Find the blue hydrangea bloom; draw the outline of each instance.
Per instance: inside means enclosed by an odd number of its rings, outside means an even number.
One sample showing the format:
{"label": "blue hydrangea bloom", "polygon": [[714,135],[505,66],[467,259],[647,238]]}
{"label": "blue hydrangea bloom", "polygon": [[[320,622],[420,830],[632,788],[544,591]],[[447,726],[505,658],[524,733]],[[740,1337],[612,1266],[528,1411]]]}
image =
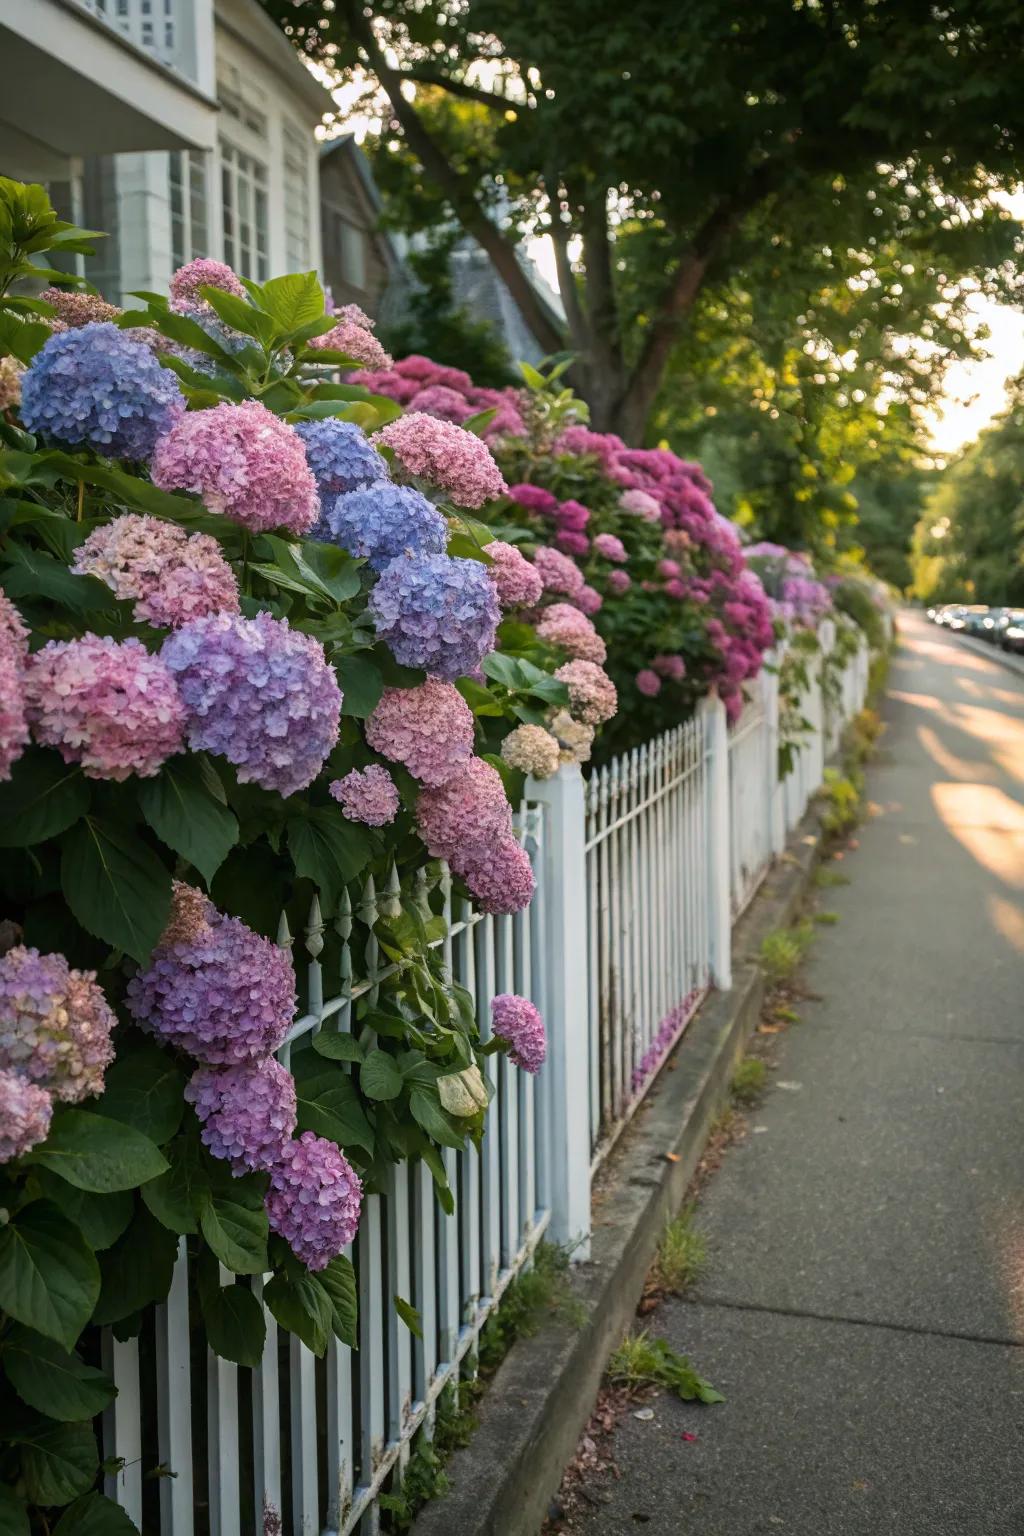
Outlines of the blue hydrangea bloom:
{"label": "blue hydrangea bloom", "polygon": [[[317,481],[322,506],[326,508],[331,498],[389,479],[386,462],[355,423],[333,418],[297,422],[294,428],[303,441],[308,464]],[[331,535],[326,519],[323,515],[319,524],[310,536],[328,541]]]}
{"label": "blue hydrangea bloom", "polygon": [[449,557],[441,552],[396,558],[385,569],[370,596],[368,607],[380,639],[386,642],[399,664],[423,669],[430,675],[450,682],[475,670],[484,656],[493,649],[500,612],[494,585],[481,561]]}
{"label": "blue hydrangea bloom", "polygon": [[160,365],[150,348],[109,322],[99,322],[53,335],[36,355],[22,380],[21,418],[28,430],[71,445],[89,444],[106,456],[148,460],[158,438],[169,432],[184,409],[184,400],[175,375]]}
{"label": "blue hydrangea bloom", "polygon": [[380,572],[393,560],[404,554],[432,555],[445,553],[448,531],[446,521],[436,507],[420,492],[413,487],[381,482],[370,487],[338,496],[326,512],[330,539],[354,556],[366,558],[373,569]]}

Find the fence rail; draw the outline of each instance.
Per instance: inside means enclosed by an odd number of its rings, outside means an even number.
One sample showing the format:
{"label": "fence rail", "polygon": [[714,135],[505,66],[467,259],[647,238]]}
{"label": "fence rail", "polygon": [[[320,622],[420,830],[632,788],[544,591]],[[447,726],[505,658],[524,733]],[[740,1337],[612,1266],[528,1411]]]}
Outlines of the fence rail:
{"label": "fence rail", "polygon": [[[862,645],[847,664],[829,709],[816,670],[801,709],[811,728],[787,780],[778,782],[778,678],[766,669],[731,732],[719,701],[706,701],[692,720],[582,779],[576,766],[528,786],[517,827],[538,879],[534,904],[516,917],[485,917],[453,894],[444,865],[422,869],[404,891],[394,869],[378,890],[371,879],[326,922],[317,899],[295,939],[283,917],[277,941],[294,951],[303,1007],[279,1055],[294,1067],[319,1030],[351,1032],[358,1000],[373,1000],[387,974],[373,925],[410,900],[444,914],[448,933],[438,941],[446,970],[472,993],[485,1040],[493,995],[511,990],[534,998],[548,1022],[549,1060],[535,1080],[500,1056],[491,1059],[496,1089],[480,1151],[441,1153],[456,1212],[441,1211],[426,1164],[395,1165],[384,1193],[368,1194],[352,1254],[359,1294],[359,1351],[332,1340],[322,1362],[266,1313],[266,1345],[258,1368],[242,1369],[213,1355],[203,1333],[186,1239],[182,1238],[167,1301],[147,1312],[139,1337],[122,1341],[103,1329],[102,1358],[119,1391],[102,1424],[109,1493],[143,1531],[166,1536],[270,1536],[264,1510],[278,1511],[290,1536],[376,1536],[382,1490],[400,1483],[418,1431],[430,1436],[438,1398],[471,1358],[487,1319],[544,1234],[588,1254],[591,1179],[710,987],[730,985],[731,922],[745,908],[821,780],[824,760],[865,695],[869,655]],[[395,1299],[409,1300],[421,1315],[422,1339],[406,1329]],[[248,1284],[261,1301],[263,1277],[241,1282],[222,1270],[222,1284]]]}

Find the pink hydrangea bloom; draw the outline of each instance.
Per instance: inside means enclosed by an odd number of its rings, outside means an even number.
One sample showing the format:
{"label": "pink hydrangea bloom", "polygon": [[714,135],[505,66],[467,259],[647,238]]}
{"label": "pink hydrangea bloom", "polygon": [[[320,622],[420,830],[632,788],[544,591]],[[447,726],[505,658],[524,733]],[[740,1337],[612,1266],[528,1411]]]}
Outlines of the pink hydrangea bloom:
{"label": "pink hydrangea bloom", "polygon": [[545,590],[577,599],[585,584],[583,574],[573,560],[557,550],[542,546],[537,548],[533,558],[535,567],[539,571]]}
{"label": "pink hydrangea bloom", "polygon": [[584,556],[590,551],[590,542],[586,535],[570,530],[560,529],[556,535],[556,545],[564,553],[571,556]]}
{"label": "pink hydrangea bloom", "polygon": [[108,585],[119,599],[135,599],[135,617],[158,627],[173,627],[213,612],[238,612],[239,594],[235,577],[216,540],[202,532],[189,536],[182,527],[154,517],[125,513],[93,531],[76,552],[73,568],[77,573],[93,575]]}
{"label": "pink hydrangea bloom", "polygon": [[560,529],[574,531],[580,533],[587,527],[591,515],[588,508],[574,499],[568,499],[558,505],[555,514],[556,520]]}
{"label": "pink hydrangea bloom", "polygon": [[172,276],[169,287],[171,307],[177,309],[183,304],[188,304],[204,302],[200,290],[204,286],[218,288],[241,299],[247,299],[246,290],[230,266],[210,258],[196,258],[178,269]]}
{"label": "pink hydrangea bloom", "polygon": [[269,1170],[284,1156],[296,1126],[297,1095],[292,1073],[271,1056],[257,1061],[217,1067],[201,1066],[193,1074],[184,1091],[185,1100],[192,1104],[202,1127],[201,1138],[213,1155],[229,1162],[235,1177],[254,1170]]}
{"label": "pink hydrangea bloom", "polygon": [[390,823],[395,819],[400,803],[398,790],[388,770],[377,764],[372,764],[363,770],[354,769],[342,778],[332,782],[329,787],[331,795],[340,803],[347,819],[372,826],[382,826]]}
{"label": "pink hydrangea bloom", "polygon": [[380,342],[365,325],[344,315],[330,331],[310,339],[308,346],[315,350],[327,349],[343,353],[354,361],[372,369],[390,369],[392,359]]}
{"label": "pink hydrangea bloom", "polygon": [[593,540],[594,552],[604,558],[619,564],[626,562],[629,556],[620,538],[610,533],[598,533]]}
{"label": "pink hydrangea bloom", "polygon": [[408,689],[386,688],[380,701],[365,724],[366,740],[373,749],[392,761],[404,764],[413,776],[425,785],[438,786],[463,770],[473,756],[475,722],[471,709],[453,684],[429,678],[424,684]]}
{"label": "pink hydrangea bloom", "polygon": [[117,1021],[91,971],[72,970],[62,954],[42,955],[35,947],[15,946],[0,958],[0,1068],[10,1070],[52,1092],[60,1100],[74,1104],[103,1090],[105,1070],[115,1056],[110,1036]]}
{"label": "pink hydrangea bloom", "polygon": [[55,308],[59,320],[68,328],[77,328],[93,322],[111,321],[123,312],[119,307],[109,303],[100,296],[77,290],[62,290],[51,287],[42,291],[38,297]]}
{"label": "pink hydrangea bloom", "polygon": [[44,1140],[48,1134],[52,1112],[52,1100],[50,1094],[14,1070],[0,1069],[0,1166],[22,1155]]}
{"label": "pink hydrangea bloom", "polygon": [[520,483],[508,487],[507,493],[511,499],[528,510],[543,515],[553,513],[557,506],[557,498],[549,491],[541,487],[526,483]]}
{"label": "pink hydrangea bloom", "polygon": [[638,691],[646,697],[655,697],[661,692],[662,682],[658,674],[650,668],[645,668],[638,672],[635,680]]}
{"label": "pink hydrangea bloom", "polygon": [[479,758],[473,758],[463,770],[440,786],[424,788],[417,801],[417,820],[421,836],[432,856],[446,859],[456,872],[460,872],[473,852],[512,835],[512,814],[501,777],[491,765]]}
{"label": "pink hydrangea bloom", "polygon": [[617,694],[614,684],[601,667],[587,660],[573,660],[558,668],[554,676],[568,685],[571,712],[584,723],[595,725],[605,722],[614,716],[617,710]]}
{"label": "pink hydrangea bloom", "polygon": [[29,739],[23,684],[28,650],[28,632],[14,603],[0,590],[0,782],[10,779],[12,765],[20,756]]}
{"label": "pink hydrangea bloom", "polygon": [[632,582],[628,573],[619,569],[613,569],[607,575],[607,584],[610,592],[614,595],[620,596],[630,589]]}
{"label": "pink hydrangea bloom", "polygon": [[603,605],[603,599],[600,593],[590,585],[585,585],[573,596],[573,602],[584,614],[591,615],[599,611]]}
{"label": "pink hydrangea bloom", "polygon": [[501,746],[501,758],[511,766],[538,779],[550,778],[557,770],[560,760],[560,744],[543,726],[528,723],[517,726],[504,739]]}
{"label": "pink hydrangea bloom", "polygon": [[499,994],[493,998],[491,1006],[492,1033],[509,1046],[509,1058],[521,1069],[535,1075],[546,1059],[546,1035],[543,1020],[535,1005],[527,998],[514,994]]}
{"label": "pink hydrangea bloom", "polygon": [[681,572],[681,568],[678,562],[672,559],[661,559],[657,565],[657,571],[662,577],[669,578],[676,578],[680,576]]}
{"label": "pink hydrangea bloom", "polygon": [[411,410],[426,413],[459,426],[475,413],[475,409],[462,394],[443,385],[434,384],[426,387],[418,392],[410,402]]}
{"label": "pink hydrangea bloom", "polygon": [[509,915],[528,907],[535,891],[535,880],[529,856],[512,835],[485,849],[476,849],[467,858],[464,867],[458,871],[478,906],[485,912],[497,915]]}
{"label": "pink hydrangea bloom", "polygon": [[289,1141],[280,1159],[271,1171],[271,1185],[264,1201],[271,1228],[288,1242],[294,1254],[313,1272],[323,1269],[353,1241],[359,1224],[363,1184],[336,1144],[307,1131],[295,1140]]}
{"label": "pink hydrangea bloom", "polygon": [[371,440],[389,447],[395,455],[396,462],[407,474],[421,478],[450,495],[456,505],[475,509],[503,494],[507,488],[503,477],[486,444],[471,432],[419,412],[414,412],[385,425]]}
{"label": "pink hydrangea bloom", "polygon": [[637,516],[648,522],[659,522],[661,517],[660,505],[653,496],[643,490],[631,489],[623,492],[619,499],[619,508],[628,514]]}
{"label": "pink hydrangea bloom", "polygon": [[187,413],[156,445],[152,462],[153,483],[166,490],[181,489],[197,493],[210,511],[228,516],[252,532],[283,528],[298,535],[310,530],[320,513],[316,481],[310,470],[301,438],[292,428],[257,401],[249,400]]}
{"label": "pink hydrangea bloom", "polygon": [[69,641],[50,641],[30,659],[25,672],[25,694],[28,718],[37,742],[58,749],[66,763],[81,763],[85,777],[123,781],[134,773],[142,777],[153,777],[165,761],[184,748],[186,711],[172,675],[160,657],[150,655],[138,639],[132,638],[119,642],[108,636],[88,635]]}
{"label": "pink hydrangea bloom", "polygon": [[684,659],[681,655],[673,654],[659,654],[654,657],[651,663],[652,669],[661,676],[674,681],[682,681],[686,674],[686,667]]}
{"label": "pink hydrangea bloom", "polygon": [[515,546],[500,540],[494,540],[484,548],[492,563],[486,570],[496,588],[499,601],[503,609],[509,609],[532,606],[538,602],[543,590],[543,583],[539,573]]}
{"label": "pink hydrangea bloom", "polygon": [[606,660],[607,647],[590,619],[577,608],[567,603],[556,603],[543,610],[536,624],[537,635],[546,642],[558,646],[572,657],[600,664]]}

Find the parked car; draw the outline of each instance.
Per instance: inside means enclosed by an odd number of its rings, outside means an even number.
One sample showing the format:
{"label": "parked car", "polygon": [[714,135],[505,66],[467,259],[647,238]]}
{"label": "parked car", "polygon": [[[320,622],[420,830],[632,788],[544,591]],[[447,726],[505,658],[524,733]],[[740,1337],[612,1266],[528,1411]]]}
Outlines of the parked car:
{"label": "parked car", "polygon": [[992,611],[987,605],[976,604],[965,606],[961,611],[963,632],[976,638],[986,637],[986,628],[990,626],[990,616]]}
{"label": "parked car", "polygon": [[1004,609],[1006,620],[999,633],[998,642],[1001,647],[1005,651],[1024,654],[1024,609]]}

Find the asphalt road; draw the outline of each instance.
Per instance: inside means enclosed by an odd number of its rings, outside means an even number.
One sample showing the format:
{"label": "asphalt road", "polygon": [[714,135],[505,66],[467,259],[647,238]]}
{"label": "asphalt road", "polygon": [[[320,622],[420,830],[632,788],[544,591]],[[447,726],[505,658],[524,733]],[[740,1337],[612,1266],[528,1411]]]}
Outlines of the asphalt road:
{"label": "asphalt road", "polygon": [[770,1093],[707,1190],[701,1209],[712,1261],[694,1300],[665,1302],[649,1322],[728,1396],[727,1404],[705,1409],[659,1395],[651,1422],[628,1416],[615,1441],[621,1476],[586,1521],[586,1532],[691,1536],[1024,1536],[1024,679],[912,614],[904,616],[884,710],[888,728],[867,785],[873,812],[841,867],[852,883],[822,893],[840,921],[819,931],[808,969],[814,1000],[784,1040]]}

